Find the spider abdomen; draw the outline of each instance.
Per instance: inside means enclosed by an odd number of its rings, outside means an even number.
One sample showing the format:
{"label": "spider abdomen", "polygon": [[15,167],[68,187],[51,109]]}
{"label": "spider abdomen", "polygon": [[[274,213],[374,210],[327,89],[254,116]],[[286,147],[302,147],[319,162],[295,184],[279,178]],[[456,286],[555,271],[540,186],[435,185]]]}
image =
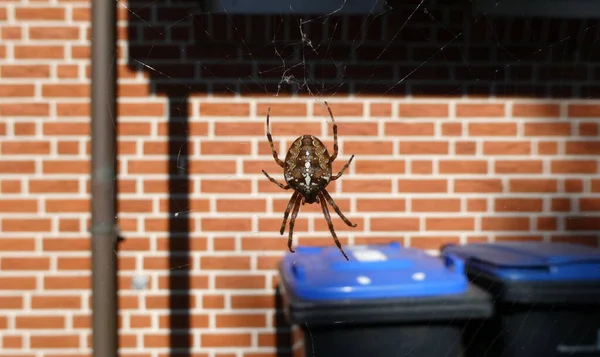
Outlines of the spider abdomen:
{"label": "spider abdomen", "polygon": [[330,156],[326,147],[318,138],[312,135],[304,135],[297,138],[289,147],[284,163],[284,176],[287,183],[295,190],[299,192],[306,198],[308,203],[314,202],[312,198],[316,198],[316,194],[329,184],[331,177],[332,167],[330,161]]}

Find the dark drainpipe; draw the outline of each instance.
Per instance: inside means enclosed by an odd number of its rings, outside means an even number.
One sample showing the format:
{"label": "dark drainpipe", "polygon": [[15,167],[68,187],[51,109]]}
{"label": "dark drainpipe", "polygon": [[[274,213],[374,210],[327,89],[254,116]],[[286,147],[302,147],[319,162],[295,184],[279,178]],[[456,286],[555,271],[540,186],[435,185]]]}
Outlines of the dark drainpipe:
{"label": "dark drainpipe", "polygon": [[91,227],[92,271],[92,348],[94,357],[116,357],[118,349],[117,298],[117,266],[115,253],[117,244],[115,193],[116,172],[115,168],[116,154],[116,28],[116,0],[93,0],[91,8],[92,27],[91,76],[91,209],[92,223]]}

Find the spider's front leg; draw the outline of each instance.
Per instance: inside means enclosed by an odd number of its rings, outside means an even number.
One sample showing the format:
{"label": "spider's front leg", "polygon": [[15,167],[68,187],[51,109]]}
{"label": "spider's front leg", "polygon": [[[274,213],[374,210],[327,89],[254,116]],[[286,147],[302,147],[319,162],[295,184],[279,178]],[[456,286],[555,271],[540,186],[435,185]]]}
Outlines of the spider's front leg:
{"label": "spider's front leg", "polygon": [[273,183],[277,185],[281,188],[285,190],[291,189],[289,185],[284,185],[273,178],[269,175],[263,170],[262,169],[263,174]]}
{"label": "spider's front leg", "polygon": [[337,126],[332,111],[327,102],[328,101],[323,101],[326,106],[332,120],[333,124],[334,147],[333,153],[330,157],[330,162],[333,162],[336,158],[337,157],[339,148],[338,147]]}

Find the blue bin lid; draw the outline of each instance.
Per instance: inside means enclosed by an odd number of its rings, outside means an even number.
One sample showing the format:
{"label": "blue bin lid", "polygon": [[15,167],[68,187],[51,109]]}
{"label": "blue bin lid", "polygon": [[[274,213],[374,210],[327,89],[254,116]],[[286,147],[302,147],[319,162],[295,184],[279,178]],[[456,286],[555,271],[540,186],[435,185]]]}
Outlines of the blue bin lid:
{"label": "blue bin lid", "polygon": [[471,270],[483,272],[504,280],[521,281],[579,281],[600,280],[600,249],[577,244],[563,243],[523,242],[504,242],[500,243],[482,243],[463,245],[448,245],[442,249],[442,255],[451,255],[458,259],[463,260],[465,265]]}
{"label": "blue bin lid", "polygon": [[297,297],[310,300],[331,300],[418,297],[465,293],[468,288],[468,282],[461,265],[455,265],[451,257],[443,260],[416,249],[405,248],[396,242],[385,245],[376,245],[354,246],[346,248],[350,261],[346,261],[336,247],[298,247],[296,253],[289,253],[284,256],[280,269],[280,274],[286,285]]}

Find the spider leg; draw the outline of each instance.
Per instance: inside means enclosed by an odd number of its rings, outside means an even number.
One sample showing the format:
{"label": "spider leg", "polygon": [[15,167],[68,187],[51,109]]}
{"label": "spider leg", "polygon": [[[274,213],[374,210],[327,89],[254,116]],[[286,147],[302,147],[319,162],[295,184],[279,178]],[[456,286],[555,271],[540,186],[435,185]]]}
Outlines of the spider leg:
{"label": "spider leg", "polygon": [[340,209],[334,201],[332,197],[330,195],[326,190],[322,190],[322,194],[329,204],[332,206],[335,211],[346,224],[351,227],[355,227],[358,225],[357,224],[350,222],[350,220],[342,213]]}
{"label": "spider leg", "polygon": [[289,249],[292,253],[296,252],[292,249],[293,237],[293,232],[295,221],[296,218],[299,212],[301,200],[300,199],[296,199],[292,213],[292,214],[289,225],[289,229],[288,246]]}
{"label": "spider leg", "polygon": [[324,101],[333,123],[334,148],[333,153],[330,157],[330,162],[333,162],[336,158],[338,154],[338,144],[337,129],[337,125],[334,118],[332,111],[327,102],[328,101]]}
{"label": "spider leg", "polygon": [[280,235],[283,235],[288,217],[291,209],[298,198],[299,193],[298,192],[294,192],[294,193],[291,197],[285,210],[282,224],[280,230]]}
{"label": "spider leg", "polygon": [[270,176],[263,170],[262,169],[263,174],[273,183],[277,185],[281,188],[285,190],[287,190],[291,187],[288,185],[284,185],[280,183]]}
{"label": "spider leg", "polygon": [[273,140],[270,131],[269,118],[270,120],[270,106],[268,109],[266,122],[267,128],[267,130],[266,135],[269,142],[270,147],[272,151],[273,156],[275,160],[279,166],[284,167],[284,163],[283,161],[279,159],[278,154],[274,146]]}
{"label": "spider leg", "polygon": [[334,181],[341,177],[347,168],[348,168],[354,157],[354,155],[352,155],[348,162],[344,165],[340,172],[335,176],[332,177],[330,181]]}
{"label": "spider leg", "polygon": [[340,243],[335,232],[329,211],[326,204],[326,200],[324,194],[319,192],[318,196],[321,202],[321,207],[331,233],[336,245],[341,252],[347,261],[348,260],[349,260]]}

